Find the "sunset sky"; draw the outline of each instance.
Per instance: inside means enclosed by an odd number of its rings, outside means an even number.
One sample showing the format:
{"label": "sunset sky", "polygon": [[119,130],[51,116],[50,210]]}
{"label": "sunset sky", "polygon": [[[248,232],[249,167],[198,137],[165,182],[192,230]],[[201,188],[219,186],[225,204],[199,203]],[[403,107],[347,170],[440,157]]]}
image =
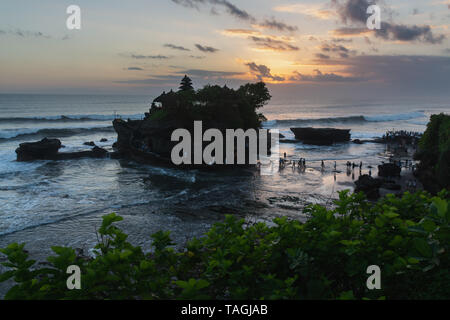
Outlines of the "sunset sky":
{"label": "sunset sky", "polygon": [[[116,0],[31,1],[27,0],[1,0],[0,7],[0,93],[143,93],[156,94],[163,90],[176,88],[182,75],[189,74],[197,88],[209,82],[236,86],[249,81],[264,80],[276,92],[290,94],[322,94],[351,93],[400,96],[429,95],[450,96],[450,0],[387,0],[383,1],[345,0],[294,1],[290,0],[147,0],[120,1]],[[382,8],[382,29],[371,31],[366,26],[366,8],[375,2]],[[71,3],[81,7],[81,30],[67,30],[66,25],[66,9]]]}

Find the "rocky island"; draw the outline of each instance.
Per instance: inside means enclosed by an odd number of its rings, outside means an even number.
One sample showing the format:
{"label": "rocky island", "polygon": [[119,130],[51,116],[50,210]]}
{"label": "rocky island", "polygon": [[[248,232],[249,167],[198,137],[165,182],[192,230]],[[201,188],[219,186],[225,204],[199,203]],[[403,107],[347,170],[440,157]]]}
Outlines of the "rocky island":
{"label": "rocky island", "polygon": [[335,143],[341,142],[345,142],[350,141],[350,129],[321,128],[301,127],[303,128],[291,128],[291,130],[295,135],[296,138],[306,144],[319,145],[331,145]]}
{"label": "rocky island", "polygon": [[[223,132],[227,129],[260,129],[264,116],[256,111],[266,104],[271,97],[264,83],[247,84],[242,86],[237,90],[216,85],[209,85],[197,91],[193,89],[191,80],[186,76],[182,80],[179,91],[164,92],[153,101],[150,109],[143,120],[131,120],[115,119],[112,124],[118,136],[114,148],[121,157],[132,159],[139,162],[167,165],[171,165],[171,152],[177,142],[171,141],[171,136],[174,130],[182,128],[194,133],[194,121],[201,121],[203,131],[212,128],[217,129]],[[196,167],[190,165],[180,167]]]}

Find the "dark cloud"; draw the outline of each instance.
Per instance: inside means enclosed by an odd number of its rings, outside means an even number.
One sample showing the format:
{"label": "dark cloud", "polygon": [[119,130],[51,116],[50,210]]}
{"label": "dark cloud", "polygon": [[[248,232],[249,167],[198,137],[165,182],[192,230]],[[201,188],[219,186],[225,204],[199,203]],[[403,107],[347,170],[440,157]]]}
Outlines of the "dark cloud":
{"label": "dark cloud", "polygon": [[113,81],[116,83],[126,84],[147,85],[167,86],[174,85],[178,84],[180,80],[180,76],[168,75],[164,75],[160,76],[151,76],[151,78],[143,79],[122,80],[118,81]]}
{"label": "dark cloud", "polygon": [[255,42],[258,48],[271,50],[276,51],[296,51],[300,50],[298,47],[291,44],[285,41],[271,38],[269,37],[264,37],[250,36],[252,37],[248,37]]}
{"label": "dark cloud", "polygon": [[342,27],[344,28],[340,28],[333,30],[333,33],[338,36],[345,36],[358,35],[372,32],[372,31],[365,27],[364,28],[348,27]]}
{"label": "dark cloud", "polygon": [[331,41],[335,43],[349,43],[353,42],[353,39],[337,38],[332,38]]}
{"label": "dark cloud", "polygon": [[145,70],[139,67],[128,67],[127,70],[132,71],[142,71]]}
{"label": "dark cloud", "polygon": [[291,81],[297,81],[318,82],[351,82],[362,81],[363,79],[356,77],[347,77],[335,74],[336,73],[322,73],[319,69],[315,69],[313,75],[308,75],[302,74],[296,71],[295,71],[293,76],[289,77]]}
{"label": "dark cloud", "polygon": [[221,71],[213,70],[193,69],[185,70],[176,71],[176,74],[162,75],[149,75],[149,78],[141,79],[131,79],[116,81],[114,82],[116,83],[140,86],[162,87],[168,89],[173,88],[177,88],[182,78],[186,74],[191,78],[195,84],[199,86],[208,84],[213,78],[215,84],[223,84],[236,85],[238,86],[244,84],[243,80],[232,78],[233,76],[246,74],[241,72]]}
{"label": "dark cloud", "polygon": [[276,81],[283,81],[286,79],[285,78],[278,76],[272,75],[270,70],[267,66],[263,65],[258,65],[253,62],[252,62],[244,64],[250,68],[251,73],[255,75],[259,81],[263,81],[265,77],[266,78]]}
{"label": "dark cloud", "polygon": [[163,55],[147,55],[133,54],[129,54],[131,55],[127,55],[131,58],[139,60],[146,59],[152,59],[161,60],[170,59],[170,57]]}
{"label": "dark cloud", "polygon": [[65,35],[61,37],[52,36],[39,31],[34,31],[18,29],[9,29],[5,30],[0,30],[0,35],[9,35],[17,37],[24,38],[48,39],[63,40],[68,40],[73,38],[75,36],[71,35]]}
{"label": "dark cloud", "polygon": [[228,13],[240,19],[250,21],[254,21],[255,19],[249,14],[245,11],[238,8],[236,6],[225,0],[210,0],[212,3],[226,7]]}
{"label": "dark cloud", "polygon": [[333,52],[348,53],[350,50],[344,46],[340,45],[325,43],[321,45],[321,50],[325,52]]}
{"label": "dark cloud", "polygon": [[218,51],[220,50],[209,46],[203,46],[199,44],[195,44],[196,48],[201,51],[207,53],[214,53]]}
{"label": "dark cloud", "polygon": [[189,57],[194,59],[198,59],[198,60],[206,58],[205,56],[200,56],[190,55]]}
{"label": "dark cloud", "polygon": [[[406,42],[409,41],[419,41],[432,44],[442,43],[445,38],[444,35],[435,36],[432,31],[430,26],[426,25],[422,26],[412,25],[404,25],[385,22],[381,22],[381,30],[372,30],[376,36],[386,40],[397,40]],[[343,22],[347,24],[353,23],[359,25],[365,25],[369,16],[367,13],[367,9],[370,5],[377,4],[381,4],[381,1],[377,0],[370,1],[366,0],[347,0],[342,3],[337,0],[332,0],[333,5],[337,8],[338,14]],[[359,32],[354,34],[359,34]]]}
{"label": "dark cloud", "polygon": [[412,25],[414,26],[399,25],[387,23],[381,23],[381,30],[376,30],[376,36],[386,39],[396,40],[403,41],[419,41],[426,42],[432,44],[437,44],[441,43],[445,39],[444,35],[435,36],[432,31],[430,26],[422,26]]}
{"label": "dark cloud", "polygon": [[178,46],[173,44],[165,44],[164,47],[170,48],[176,50],[185,51],[189,51],[191,50],[182,46]]}
{"label": "dark cloud", "polygon": [[286,31],[293,32],[298,30],[298,27],[285,24],[285,23],[278,21],[274,18],[273,19],[273,16],[271,20],[267,19],[258,25],[265,28],[267,28],[272,29],[280,31]]}
{"label": "dark cloud", "polygon": [[350,74],[354,77],[371,80],[372,82],[389,86],[394,90],[395,88],[404,90],[408,94],[428,91],[441,92],[448,92],[450,80],[450,57],[440,56],[411,56],[401,55],[397,56],[375,55],[359,55],[345,60],[339,59],[333,59],[327,60],[327,65],[334,65],[346,74]]}
{"label": "dark cloud", "polygon": [[366,24],[367,19],[369,16],[367,13],[367,9],[370,5],[377,4],[379,1],[355,0],[347,0],[342,4],[337,0],[332,0],[332,4],[336,7],[339,15],[341,19],[344,23],[353,23],[353,22]]}
{"label": "dark cloud", "polygon": [[[195,8],[199,9],[199,5],[205,5],[207,4],[224,8],[230,15],[242,20],[253,22],[255,18],[245,11],[239,8],[233,4],[226,0],[170,0],[175,3],[182,5],[186,7]],[[218,14],[218,12],[213,8],[212,14]]]}
{"label": "dark cloud", "polygon": [[182,5],[186,7],[199,9],[202,5],[208,5],[212,6],[210,13],[213,15],[218,15],[219,13],[215,7],[219,7],[224,8],[227,13],[232,16],[241,20],[252,23],[256,23],[261,27],[267,28],[284,32],[292,32],[298,30],[298,27],[289,25],[283,22],[277,20],[273,17],[270,19],[266,19],[258,24],[257,19],[250,14],[246,11],[237,7],[237,6],[227,0],[170,0],[177,4]]}
{"label": "dark cloud", "polygon": [[328,55],[323,54],[319,53],[315,54],[315,55],[318,59],[322,59],[325,60],[330,59],[330,56]]}
{"label": "dark cloud", "polygon": [[180,5],[187,7],[194,8],[198,9],[200,7],[197,5],[201,4],[204,4],[208,1],[202,0],[170,0],[173,2]]}
{"label": "dark cloud", "polygon": [[217,71],[198,69],[188,69],[190,70],[186,70],[178,71],[177,74],[183,75],[185,74],[190,76],[206,78],[213,77],[227,77],[239,75],[243,75],[245,73],[239,72],[221,71]]}
{"label": "dark cloud", "polygon": [[[351,53],[356,53],[355,51],[351,51],[351,50],[342,45],[338,45],[334,43],[323,43],[320,48],[322,52],[326,53],[327,55],[334,54],[341,58],[347,58],[349,57]],[[319,55],[316,55],[316,57],[319,57],[320,53]]]}
{"label": "dark cloud", "polygon": [[6,34],[15,36],[23,38],[43,38],[48,39],[52,38],[51,36],[43,33],[39,31],[33,31],[17,29],[13,29],[15,30],[0,30],[0,35],[6,35]]}

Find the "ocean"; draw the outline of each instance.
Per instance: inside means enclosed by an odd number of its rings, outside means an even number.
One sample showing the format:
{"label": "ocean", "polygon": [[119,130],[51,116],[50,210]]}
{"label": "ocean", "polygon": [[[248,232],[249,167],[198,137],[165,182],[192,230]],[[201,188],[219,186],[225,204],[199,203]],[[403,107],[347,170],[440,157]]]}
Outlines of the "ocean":
{"label": "ocean", "polygon": [[[86,95],[28,95],[4,94],[0,97],[0,246],[13,240],[40,243],[44,246],[56,242],[68,245],[81,244],[95,239],[95,228],[102,214],[114,211],[128,215],[127,228],[138,242],[160,228],[171,230],[181,239],[206,229],[209,224],[227,213],[244,212],[248,219],[269,220],[275,216],[283,215],[303,219],[301,208],[312,203],[328,204],[336,197],[339,190],[352,189],[357,175],[344,172],[347,161],[364,163],[363,173],[389,158],[385,145],[371,143],[361,144],[345,143],[332,146],[314,146],[297,143],[281,144],[281,152],[286,152],[290,159],[306,158],[307,170],[303,173],[289,167],[271,176],[261,176],[250,170],[235,170],[224,172],[185,171],[138,164],[131,161],[107,159],[85,159],[61,161],[39,161],[23,163],[16,162],[15,150],[21,142],[40,140],[45,137],[60,139],[64,147],[61,152],[88,150],[84,142],[93,141],[99,146],[111,150],[116,138],[112,125],[113,118],[141,119],[148,110],[152,96]],[[267,128],[277,128],[287,139],[294,137],[288,128],[296,126],[330,127],[351,129],[352,139],[373,139],[381,136],[388,130],[403,130],[423,132],[431,114],[450,111],[450,105],[447,101],[407,102],[340,101],[331,103],[279,99],[271,102],[260,111],[269,119],[263,125]],[[332,173],[335,160],[340,174]],[[323,172],[320,167],[322,159],[327,165]],[[99,142],[104,137],[108,142]]]}

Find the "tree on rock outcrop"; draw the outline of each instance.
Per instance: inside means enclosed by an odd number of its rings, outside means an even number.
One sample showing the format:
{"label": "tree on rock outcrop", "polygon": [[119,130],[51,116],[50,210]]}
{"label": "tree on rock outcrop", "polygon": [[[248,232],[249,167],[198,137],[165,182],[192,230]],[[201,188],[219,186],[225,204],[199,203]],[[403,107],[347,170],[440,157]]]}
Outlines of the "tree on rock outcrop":
{"label": "tree on rock outcrop", "polygon": [[179,91],[190,91],[194,89],[192,85],[192,81],[186,74],[181,81],[179,89],[181,90]]}

